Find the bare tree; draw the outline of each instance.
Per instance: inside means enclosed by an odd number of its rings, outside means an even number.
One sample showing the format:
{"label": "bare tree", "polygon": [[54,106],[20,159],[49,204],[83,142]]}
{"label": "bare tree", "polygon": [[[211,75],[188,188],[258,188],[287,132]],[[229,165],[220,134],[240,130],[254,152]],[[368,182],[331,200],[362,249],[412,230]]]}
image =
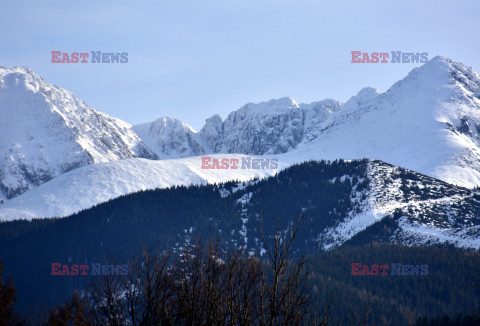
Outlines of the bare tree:
{"label": "bare tree", "polygon": [[263,225],[260,229],[262,240],[268,259],[262,271],[261,308],[261,325],[288,325],[300,323],[309,310],[309,301],[306,290],[308,271],[307,261],[305,257],[300,257],[293,261],[293,243],[299,232],[303,223],[303,215],[299,213],[299,217],[296,224],[292,222],[286,236],[282,234],[278,218],[272,245],[263,231]]}
{"label": "bare tree", "polygon": [[77,292],[74,292],[72,299],[66,302],[62,305],[58,307],[51,310],[48,315],[45,323],[46,325],[55,326],[73,325],[78,326],[86,326],[91,325],[94,323],[89,312],[89,305],[86,299],[81,297]]}
{"label": "bare tree", "polygon": [[93,309],[93,314],[95,318],[95,322],[101,325],[121,326],[126,324],[125,297],[125,291],[123,279],[117,275],[102,275],[97,282],[92,282],[89,293],[92,299]]}
{"label": "bare tree", "polygon": [[[303,216],[299,215],[298,221],[290,225],[286,232],[281,231],[278,222],[276,230],[271,237],[267,237],[261,228],[265,257],[248,253],[245,249],[221,250],[219,244],[214,242],[204,245],[200,241],[185,247],[179,255],[167,254],[163,252],[152,252],[143,248],[141,255],[129,263],[129,275],[104,275],[91,285],[89,292],[90,303],[89,310],[93,323],[104,325],[245,325],[295,325],[304,322],[306,316],[310,311],[310,299],[306,290],[309,272],[307,261],[304,257],[293,257],[293,244],[303,222]],[[51,316],[60,320],[71,320],[76,315],[72,311],[86,311],[80,298],[75,297],[71,304],[53,312]],[[329,319],[325,318],[317,325],[326,325]],[[329,314],[331,302],[329,302],[325,315]]]}

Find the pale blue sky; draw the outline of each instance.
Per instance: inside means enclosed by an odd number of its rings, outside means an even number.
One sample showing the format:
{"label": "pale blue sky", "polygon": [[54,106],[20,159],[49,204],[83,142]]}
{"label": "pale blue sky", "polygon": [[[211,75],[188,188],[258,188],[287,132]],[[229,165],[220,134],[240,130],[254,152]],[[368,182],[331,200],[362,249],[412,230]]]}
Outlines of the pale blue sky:
{"label": "pale blue sky", "polygon": [[[0,7],[0,66],[28,66],[51,83],[59,85],[74,93],[92,107],[133,124],[150,121],[163,116],[175,117],[188,123],[198,130],[203,126],[205,119],[216,113],[225,118],[228,113],[247,103],[289,96],[302,103],[329,98],[345,101],[366,85],[385,91],[418,64],[352,64],[350,51],[385,52],[396,50],[408,52],[428,52],[430,59],[439,54],[464,63],[480,72],[480,0],[435,1],[305,0],[254,0],[192,1],[188,0],[162,1],[2,1]],[[108,52],[128,52],[129,63],[125,64],[50,64],[52,50],[71,52],[89,52],[93,50]]]}

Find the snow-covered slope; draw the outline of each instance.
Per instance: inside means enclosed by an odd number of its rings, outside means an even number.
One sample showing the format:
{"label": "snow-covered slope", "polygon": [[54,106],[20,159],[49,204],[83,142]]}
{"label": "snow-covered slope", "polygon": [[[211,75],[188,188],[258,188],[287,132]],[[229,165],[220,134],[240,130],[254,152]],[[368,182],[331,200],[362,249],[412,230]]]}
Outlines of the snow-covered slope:
{"label": "snow-covered slope", "polygon": [[[364,192],[367,198],[363,201],[359,200],[361,193],[355,193],[351,200],[357,205],[344,220],[339,220],[337,224],[327,229],[319,235],[318,240],[325,250],[336,245],[340,245],[355,237],[363,238],[362,242],[376,241],[397,242],[412,245],[427,244],[425,245],[446,244],[467,248],[480,248],[480,193],[466,188],[457,187],[436,179],[432,178],[376,160],[369,160],[368,165],[368,172],[369,186]],[[386,216],[394,217],[387,222],[383,220]],[[340,182],[346,182],[347,175]]]}
{"label": "snow-covered slope", "polygon": [[[450,245],[467,248],[480,248],[480,191],[455,186],[433,178],[377,160],[356,160],[343,163],[308,162],[282,172],[268,185],[269,180],[254,182],[247,188],[238,185],[219,186],[222,197],[233,196],[237,203],[236,209],[239,213],[243,222],[231,234],[242,234],[241,244],[258,245],[258,239],[252,241],[258,234],[259,212],[263,212],[263,218],[267,220],[280,213],[282,221],[288,220],[288,212],[301,210],[304,215],[305,239],[299,240],[306,243],[307,250],[327,249],[347,243],[354,244],[366,244],[374,242],[397,242],[408,245]],[[325,198],[325,191],[335,193],[332,202]],[[290,201],[281,196],[293,188]],[[280,197],[279,202],[269,200],[272,196]],[[282,212],[275,211],[276,205],[282,205]],[[261,249],[253,246],[252,251]],[[337,166],[332,170],[327,166]],[[322,163],[323,169],[317,169]],[[192,225],[186,225],[187,230]]]}
{"label": "snow-covered slope", "polygon": [[435,57],[423,66],[412,70],[407,77],[393,85],[387,92],[373,97],[373,99],[355,104],[350,101],[339,111],[318,132],[315,140],[298,145],[293,152],[299,157],[306,158],[344,159],[367,158],[378,159],[422,173],[454,184],[471,187],[480,185],[480,76],[470,68],[442,57]]}
{"label": "snow-covered slope", "polygon": [[13,197],[68,171],[93,163],[108,162],[131,157],[139,157],[154,158],[155,156],[142,142],[127,123],[94,110],[69,92],[57,86],[50,85],[28,68],[0,68],[0,202]]}
{"label": "snow-covered slope", "polygon": [[153,122],[136,125],[132,128],[138,135],[160,159],[187,157],[201,155],[211,151],[206,142],[187,124],[179,120],[167,117],[163,117]]}
{"label": "snow-covered slope", "polygon": [[[257,177],[261,178],[275,174],[280,169],[288,165],[279,161],[278,169],[202,169],[202,163],[201,156],[181,159],[161,160],[157,161],[137,158],[120,160],[119,161],[89,165],[79,168],[64,174],[0,205],[0,221],[11,220],[23,218],[28,219],[36,217],[64,217],[102,202],[127,194],[147,189],[164,188],[176,185],[183,185],[225,182],[231,180],[247,181]],[[226,157],[230,159],[237,158],[240,162],[245,155],[214,155],[210,158],[222,159]]]}

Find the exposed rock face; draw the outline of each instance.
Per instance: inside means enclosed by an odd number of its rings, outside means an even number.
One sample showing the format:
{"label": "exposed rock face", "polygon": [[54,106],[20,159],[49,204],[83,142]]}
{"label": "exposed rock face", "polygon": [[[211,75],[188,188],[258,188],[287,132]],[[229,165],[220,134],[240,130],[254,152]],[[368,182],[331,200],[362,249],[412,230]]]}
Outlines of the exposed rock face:
{"label": "exposed rock face", "polygon": [[130,125],[120,120],[97,111],[91,108],[71,93],[57,86],[50,85],[28,68],[15,68],[7,69],[0,66],[0,201],[13,197],[70,170],[89,164],[114,161],[120,159],[134,157],[155,158],[155,156],[132,130]]}

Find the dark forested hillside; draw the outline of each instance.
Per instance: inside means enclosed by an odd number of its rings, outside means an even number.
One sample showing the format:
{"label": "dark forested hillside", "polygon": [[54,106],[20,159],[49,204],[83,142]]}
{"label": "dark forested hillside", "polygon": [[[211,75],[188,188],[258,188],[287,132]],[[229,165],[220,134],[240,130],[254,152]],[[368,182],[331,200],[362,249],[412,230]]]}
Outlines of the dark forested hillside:
{"label": "dark forested hillside", "polygon": [[[404,325],[413,324],[418,318],[426,316],[433,317],[447,314],[453,321],[458,314],[473,316],[475,312],[480,314],[480,253],[473,251],[464,251],[453,248],[419,247],[410,247],[377,243],[358,247],[345,246],[317,255],[312,259],[313,281],[316,285],[318,301],[325,292],[334,294],[335,304],[334,324],[343,320],[344,323],[351,320],[355,314],[362,316],[370,308],[369,324],[382,325]],[[363,265],[388,265],[387,275],[352,275],[352,263],[359,263]],[[392,264],[400,264],[405,265],[428,265],[427,275],[392,275]]]}
{"label": "dark forested hillside", "polygon": [[[332,248],[346,243],[357,246],[377,242],[397,242],[404,236],[400,223],[406,218],[442,226],[446,230],[467,226],[473,229],[479,224],[477,191],[457,187],[378,161],[361,160],[355,161],[336,160],[332,162],[314,161],[292,166],[267,179],[240,183],[232,182],[220,185],[207,185],[145,191],[118,198],[66,218],[0,223],[0,257],[5,267],[5,274],[11,275],[18,288],[20,305],[36,303],[58,303],[75,288],[82,288],[88,283],[90,276],[51,276],[51,263],[70,264],[88,264],[104,262],[106,258],[113,258],[122,264],[139,252],[142,246],[177,251],[195,239],[215,239],[225,250],[241,247],[248,251],[263,254],[263,246],[260,237],[260,225],[267,238],[272,236],[278,223],[282,230],[289,231],[290,221],[300,213],[304,216],[304,224],[297,238],[295,249],[296,254],[316,255],[327,247]],[[373,214],[386,199],[390,205],[397,203],[397,209],[390,214]],[[468,244],[475,243],[476,234],[471,231],[466,239],[458,238]],[[352,285],[339,280],[331,284],[337,284],[342,291]],[[447,243],[433,241],[429,244],[443,246]],[[458,218],[464,211],[467,218]],[[438,312],[445,310],[438,304]],[[411,245],[412,236],[406,237]],[[441,298],[442,305],[448,299]]]}

